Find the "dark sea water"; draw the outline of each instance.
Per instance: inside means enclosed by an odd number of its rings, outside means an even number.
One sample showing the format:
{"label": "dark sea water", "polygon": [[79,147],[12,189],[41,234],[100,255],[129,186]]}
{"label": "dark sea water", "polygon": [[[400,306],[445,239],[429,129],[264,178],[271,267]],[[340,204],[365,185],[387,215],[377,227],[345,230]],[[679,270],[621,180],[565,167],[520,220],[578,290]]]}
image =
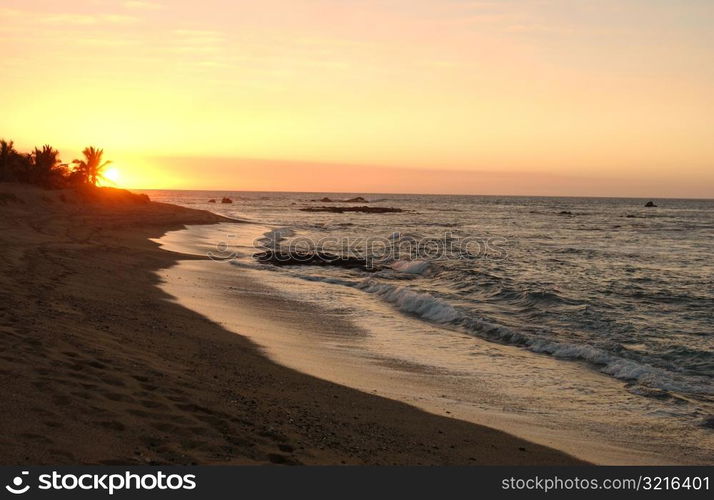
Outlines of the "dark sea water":
{"label": "dark sea water", "polygon": [[[658,207],[646,208],[644,199],[396,195],[308,193],[148,191],[152,199],[204,209],[260,223],[252,242],[227,240],[217,252],[229,252],[232,244],[239,248],[237,263],[314,284],[312,299],[329,301],[357,318],[362,310],[356,295],[387,304],[395,317],[403,315],[449,331],[457,331],[489,342],[506,344],[566,362],[570,360],[623,382],[623,389],[640,398],[659,399],[703,429],[713,424],[714,380],[714,200],[654,200]],[[334,253],[372,257],[369,271],[331,266],[273,266],[256,263],[251,254],[269,246],[306,248],[318,244]],[[303,212],[299,208],[359,205],[402,208],[405,212],[384,214]],[[315,201],[324,197],[339,200],[363,196],[369,203],[330,203]],[[208,204],[210,198],[232,197],[233,204]],[[341,305],[339,289],[351,289]]]}

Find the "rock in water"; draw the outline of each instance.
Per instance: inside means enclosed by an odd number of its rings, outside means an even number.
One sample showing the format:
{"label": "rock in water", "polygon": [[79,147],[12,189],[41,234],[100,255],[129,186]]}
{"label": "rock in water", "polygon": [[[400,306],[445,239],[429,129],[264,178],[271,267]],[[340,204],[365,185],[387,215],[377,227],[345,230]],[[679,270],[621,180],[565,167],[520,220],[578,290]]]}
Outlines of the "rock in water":
{"label": "rock in water", "polygon": [[364,206],[346,207],[324,206],[318,207],[309,207],[301,208],[300,211],[311,212],[320,212],[339,213],[350,212],[373,213],[396,213],[403,212],[403,210],[399,208],[383,207],[372,207]]}
{"label": "rock in water", "polygon": [[316,251],[298,251],[276,250],[270,249],[253,255],[258,262],[280,266],[290,265],[331,266],[353,269],[357,268],[366,271],[372,271],[366,259],[358,257],[344,257],[326,252]]}
{"label": "rock in water", "polygon": [[233,203],[233,200],[227,197],[223,197],[220,203],[227,204]]}
{"label": "rock in water", "polygon": [[649,201],[643,206],[648,207],[657,207],[657,206],[653,201]]}

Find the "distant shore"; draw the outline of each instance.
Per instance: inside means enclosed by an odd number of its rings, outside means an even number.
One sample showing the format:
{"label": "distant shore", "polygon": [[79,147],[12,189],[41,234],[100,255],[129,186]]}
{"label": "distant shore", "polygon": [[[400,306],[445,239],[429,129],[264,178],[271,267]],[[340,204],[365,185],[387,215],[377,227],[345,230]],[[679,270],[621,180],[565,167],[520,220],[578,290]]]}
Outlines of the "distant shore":
{"label": "distant shore", "polygon": [[211,224],[225,219],[208,212],[123,197],[79,199],[70,191],[50,191],[0,182],[0,222],[3,258],[0,263],[0,397],[5,403],[0,416],[0,463],[7,465],[44,464],[458,464],[577,464],[582,462],[556,450],[534,444],[493,429],[426,413],[413,407],[305,375],[268,360],[250,341],[173,302],[158,286],[157,272],[192,257],[163,250],[151,239],[188,224]]}

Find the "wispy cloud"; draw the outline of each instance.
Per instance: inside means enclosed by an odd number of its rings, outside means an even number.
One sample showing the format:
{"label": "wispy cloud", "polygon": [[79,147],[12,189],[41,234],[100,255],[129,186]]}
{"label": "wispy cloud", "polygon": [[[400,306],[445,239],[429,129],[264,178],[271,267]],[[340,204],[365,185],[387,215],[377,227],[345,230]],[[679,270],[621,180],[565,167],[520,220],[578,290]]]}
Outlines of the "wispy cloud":
{"label": "wispy cloud", "polygon": [[557,33],[561,34],[572,33],[576,31],[575,26],[544,25],[543,24],[514,24],[506,27],[506,31],[514,33]]}
{"label": "wispy cloud", "polygon": [[129,0],[122,3],[123,7],[128,9],[149,11],[154,10],[159,10],[165,8],[162,4],[155,2],[146,1],[138,0]]}
{"label": "wispy cloud", "polygon": [[174,38],[173,42],[175,46],[180,48],[198,51],[215,50],[223,46],[226,40],[226,35],[220,31],[204,30],[182,29],[177,29],[172,31]]}
{"label": "wispy cloud", "polygon": [[21,17],[24,13],[22,10],[10,8],[2,7],[0,7],[0,17],[7,18],[5,19]]}
{"label": "wispy cloud", "polygon": [[33,21],[45,24],[58,25],[81,25],[120,24],[131,24],[141,20],[137,17],[119,14],[90,14],[68,13],[56,13],[52,14],[45,14],[38,17],[35,13],[32,16]]}

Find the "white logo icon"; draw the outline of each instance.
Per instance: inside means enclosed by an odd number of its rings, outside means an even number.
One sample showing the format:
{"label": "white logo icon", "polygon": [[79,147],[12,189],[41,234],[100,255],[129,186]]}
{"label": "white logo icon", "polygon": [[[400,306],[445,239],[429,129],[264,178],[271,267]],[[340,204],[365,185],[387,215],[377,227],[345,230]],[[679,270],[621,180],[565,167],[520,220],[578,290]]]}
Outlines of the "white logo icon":
{"label": "white logo icon", "polygon": [[30,485],[26,485],[22,488],[23,480],[23,476],[29,475],[29,471],[23,471],[20,476],[16,476],[12,481],[12,485],[7,485],[6,488],[10,493],[15,494],[24,494],[30,489]]}

